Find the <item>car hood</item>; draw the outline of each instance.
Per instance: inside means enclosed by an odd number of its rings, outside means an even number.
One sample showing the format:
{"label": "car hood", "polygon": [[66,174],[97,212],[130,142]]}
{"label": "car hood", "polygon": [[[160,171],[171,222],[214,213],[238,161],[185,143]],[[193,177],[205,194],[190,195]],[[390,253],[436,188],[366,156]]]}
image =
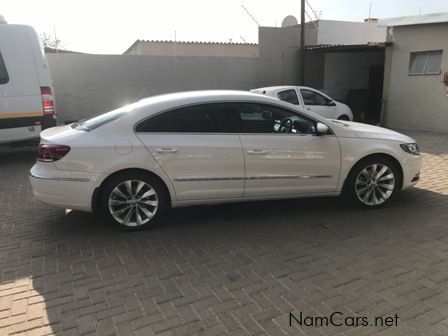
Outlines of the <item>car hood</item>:
{"label": "car hood", "polygon": [[392,130],[385,128],[367,124],[355,122],[344,121],[336,120],[332,120],[343,133],[343,136],[354,137],[369,139],[393,140],[402,142],[409,143],[415,142],[415,140],[408,136]]}

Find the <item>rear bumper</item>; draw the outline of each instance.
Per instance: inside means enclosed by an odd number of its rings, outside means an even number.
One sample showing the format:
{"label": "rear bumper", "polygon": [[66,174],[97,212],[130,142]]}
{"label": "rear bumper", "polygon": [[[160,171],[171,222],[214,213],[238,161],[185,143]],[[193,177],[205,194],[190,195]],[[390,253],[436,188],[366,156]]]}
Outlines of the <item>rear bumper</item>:
{"label": "rear bumper", "polygon": [[53,173],[51,176],[40,169],[38,163],[30,170],[30,180],[35,197],[42,202],[52,206],[90,212],[92,211],[92,197],[95,187],[95,182],[98,176],[95,174],[60,171],[57,175]]}

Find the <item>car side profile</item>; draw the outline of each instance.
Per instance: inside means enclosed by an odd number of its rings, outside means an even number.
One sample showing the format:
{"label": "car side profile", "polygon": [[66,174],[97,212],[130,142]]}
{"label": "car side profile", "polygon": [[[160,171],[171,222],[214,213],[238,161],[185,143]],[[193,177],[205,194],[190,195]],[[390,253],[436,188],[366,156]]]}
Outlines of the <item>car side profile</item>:
{"label": "car side profile", "polygon": [[353,114],[350,107],[340,102],[338,102],[322,92],[312,88],[303,86],[274,86],[270,87],[260,88],[251,90],[251,92],[270,96],[292,104],[301,106],[307,110],[315,113],[328,119],[333,119],[353,121]]}
{"label": "car side profile", "polygon": [[69,125],[51,128],[42,132],[37,163],[30,169],[30,178],[35,196],[43,202],[58,207],[99,213],[112,222],[131,228],[138,228],[154,225],[168,208],[201,204],[289,198],[344,195],[353,203],[368,208],[376,208],[385,204],[400,190],[410,187],[418,182],[421,162],[417,144],[413,139],[399,133],[379,127],[351,122],[331,121],[301,108],[270,97],[239,91],[196,91],[155,96],[98,116]]}

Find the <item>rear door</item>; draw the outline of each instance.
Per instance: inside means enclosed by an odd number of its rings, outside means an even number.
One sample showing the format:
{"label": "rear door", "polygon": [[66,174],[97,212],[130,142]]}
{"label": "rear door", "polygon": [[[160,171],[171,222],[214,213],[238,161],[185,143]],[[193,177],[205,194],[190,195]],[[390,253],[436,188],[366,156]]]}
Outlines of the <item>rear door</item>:
{"label": "rear door", "polygon": [[177,200],[181,201],[190,200],[234,198],[242,198],[244,188],[244,157],[240,140],[237,133],[233,133],[232,124],[226,113],[226,104],[211,103],[188,106],[161,113],[143,121],[135,127],[137,135],[158,162],[171,180],[175,188]]}
{"label": "rear door", "polygon": [[330,118],[330,119],[334,118],[337,109],[336,104],[326,97],[320,93],[314,90],[302,88],[299,90],[303,101],[304,106],[306,109],[326,118]]}

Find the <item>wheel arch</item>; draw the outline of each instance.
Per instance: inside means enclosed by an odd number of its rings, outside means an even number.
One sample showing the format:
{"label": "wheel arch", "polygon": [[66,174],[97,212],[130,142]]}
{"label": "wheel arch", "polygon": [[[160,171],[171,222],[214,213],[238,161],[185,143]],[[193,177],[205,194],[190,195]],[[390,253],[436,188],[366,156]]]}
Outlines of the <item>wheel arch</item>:
{"label": "wheel arch", "polygon": [[92,208],[92,212],[96,212],[98,208],[102,194],[103,189],[111,179],[122,174],[135,172],[136,173],[141,173],[146,174],[158,180],[164,188],[169,198],[169,203],[170,205],[174,196],[171,191],[167,184],[160,176],[153,172],[149,170],[141,168],[126,168],[114,172],[107,176],[101,183],[98,187],[96,187],[93,193],[91,204]]}
{"label": "wheel arch", "polygon": [[397,190],[402,190],[404,171],[403,173],[403,168],[400,162],[393,156],[389,154],[385,153],[372,153],[361,158],[353,164],[349,170],[347,175],[345,177],[341,192],[344,192],[346,188],[347,182],[354,169],[364,161],[374,158],[385,158],[389,160],[394,163],[398,170],[399,174],[399,189]]}
{"label": "wheel arch", "polygon": [[337,120],[351,121],[350,120],[350,116],[346,114],[342,113],[342,114],[338,116]]}

